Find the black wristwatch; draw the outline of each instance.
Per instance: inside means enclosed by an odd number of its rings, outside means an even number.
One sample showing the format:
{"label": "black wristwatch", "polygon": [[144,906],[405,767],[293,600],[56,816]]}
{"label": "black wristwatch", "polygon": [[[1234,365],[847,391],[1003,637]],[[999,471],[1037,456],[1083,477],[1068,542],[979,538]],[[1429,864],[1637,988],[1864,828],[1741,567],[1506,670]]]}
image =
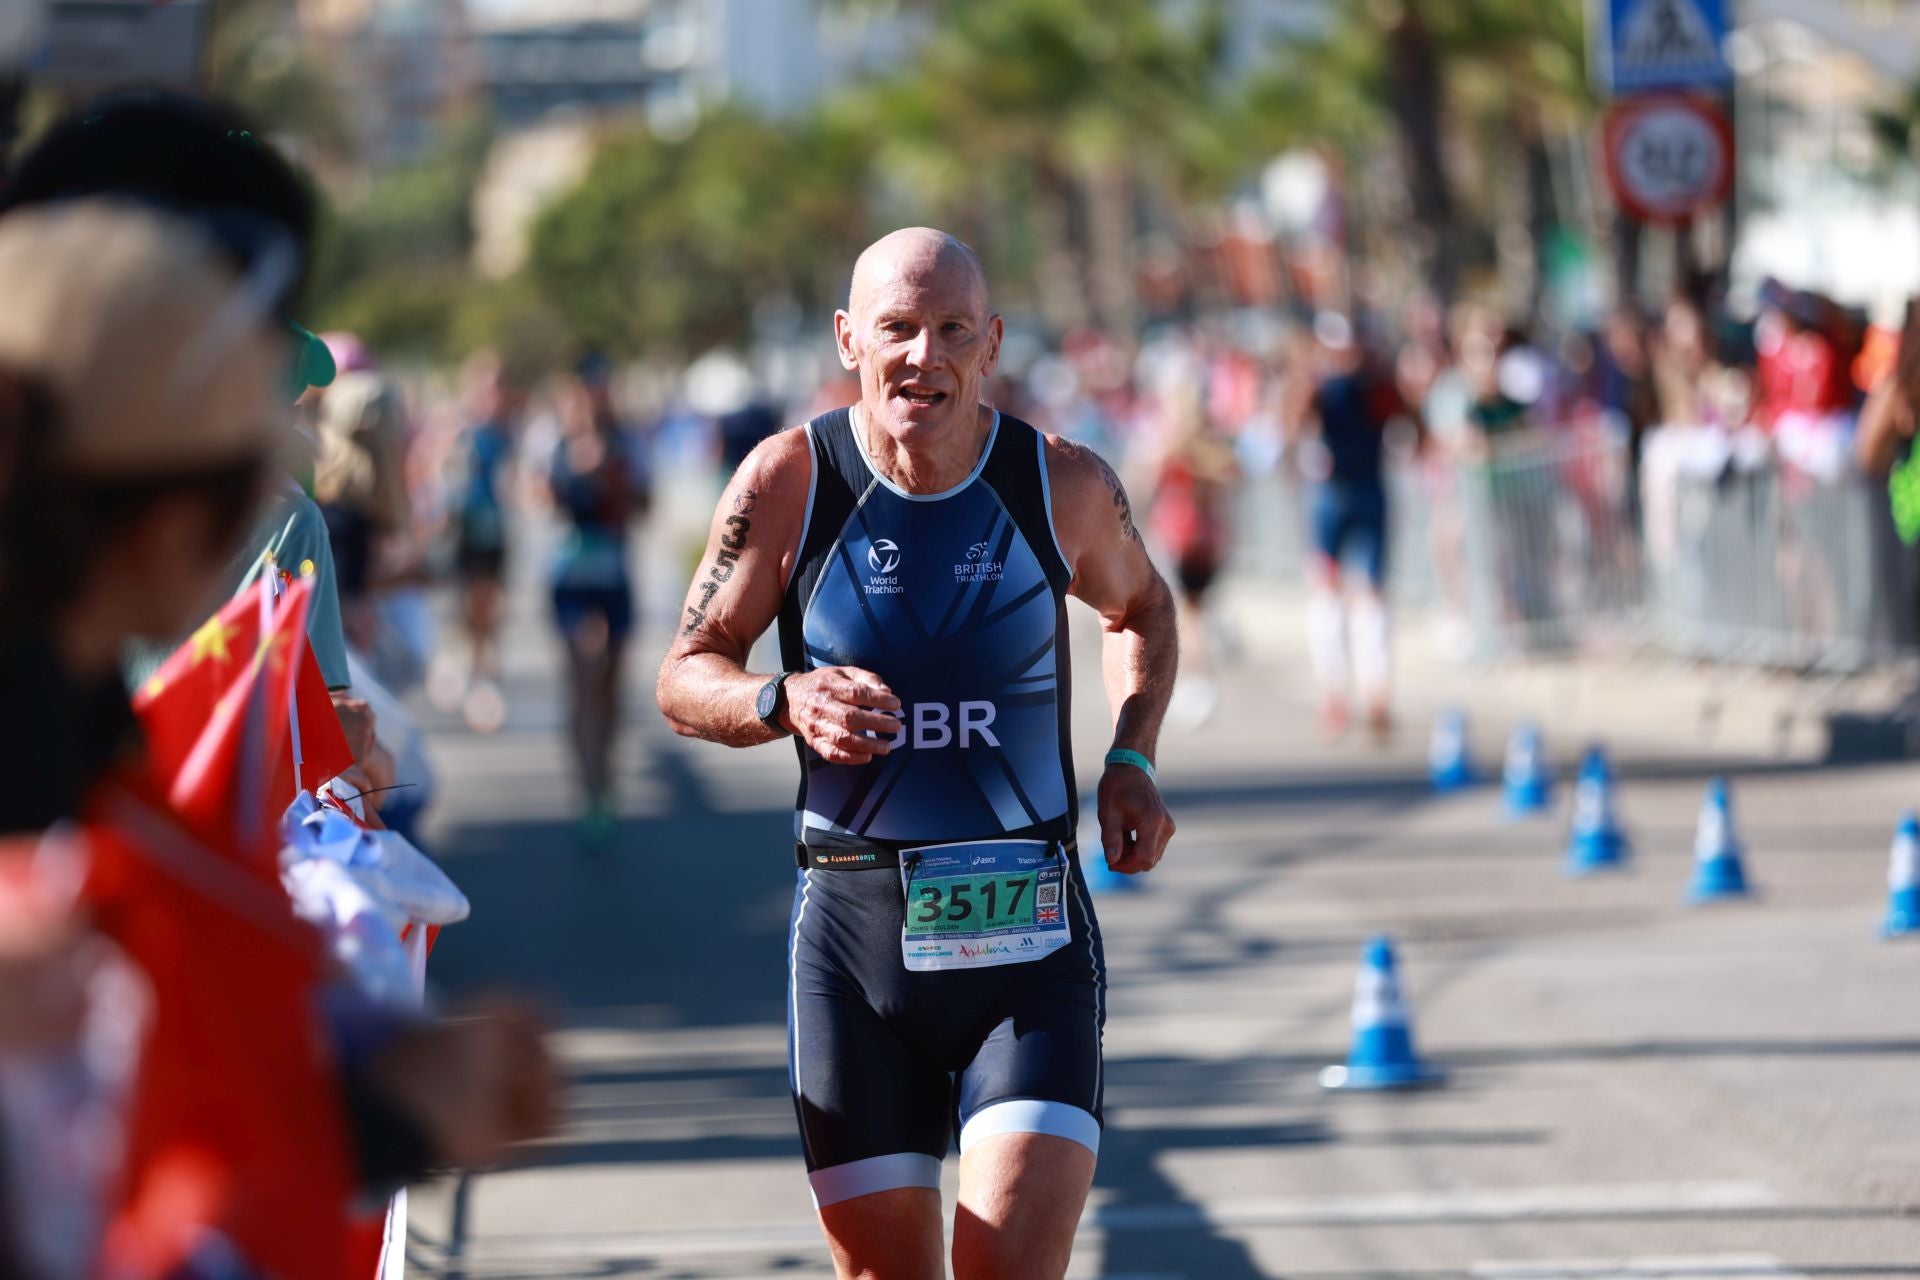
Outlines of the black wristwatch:
{"label": "black wristwatch", "polygon": [[782,672],[764,685],[757,695],[755,711],[758,717],[767,727],[783,734],[789,732],[779,721],[787,709],[785,682],[794,672]]}

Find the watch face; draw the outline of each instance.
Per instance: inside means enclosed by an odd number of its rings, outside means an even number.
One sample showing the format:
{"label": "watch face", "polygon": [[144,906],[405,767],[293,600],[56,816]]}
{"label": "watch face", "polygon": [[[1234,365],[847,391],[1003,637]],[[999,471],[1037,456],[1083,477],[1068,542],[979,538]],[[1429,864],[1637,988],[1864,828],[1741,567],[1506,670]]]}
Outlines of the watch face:
{"label": "watch face", "polygon": [[765,719],[773,714],[777,703],[778,688],[776,683],[770,682],[759,691],[756,704],[756,710],[759,717]]}

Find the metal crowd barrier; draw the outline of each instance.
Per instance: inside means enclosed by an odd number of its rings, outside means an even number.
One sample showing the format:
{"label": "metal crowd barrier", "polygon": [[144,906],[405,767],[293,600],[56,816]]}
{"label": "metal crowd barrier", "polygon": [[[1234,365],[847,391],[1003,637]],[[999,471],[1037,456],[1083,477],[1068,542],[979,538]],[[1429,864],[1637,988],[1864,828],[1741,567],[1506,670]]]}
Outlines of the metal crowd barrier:
{"label": "metal crowd barrier", "polygon": [[[1709,662],[1837,673],[1857,670],[1892,653],[1920,648],[1920,564],[1892,536],[1882,485],[1857,475],[1821,482],[1768,463],[1746,471],[1729,465],[1709,474],[1670,473],[1643,485],[1620,434],[1598,429],[1532,429],[1493,439],[1482,457],[1464,460],[1436,455],[1400,459],[1390,470],[1390,592],[1396,605],[1451,620],[1465,656],[1482,661],[1520,654],[1650,646]],[[1298,579],[1310,544],[1306,531],[1313,490],[1285,468],[1250,481],[1241,505],[1241,568],[1260,576]]]}
{"label": "metal crowd barrier", "polygon": [[1676,653],[1716,662],[1832,672],[1855,671],[1869,664],[1892,636],[1876,637],[1876,571],[1871,497],[1867,484],[1856,476],[1823,482],[1771,467],[1711,476],[1678,476],[1672,483],[1673,542],[1649,555],[1657,642]]}

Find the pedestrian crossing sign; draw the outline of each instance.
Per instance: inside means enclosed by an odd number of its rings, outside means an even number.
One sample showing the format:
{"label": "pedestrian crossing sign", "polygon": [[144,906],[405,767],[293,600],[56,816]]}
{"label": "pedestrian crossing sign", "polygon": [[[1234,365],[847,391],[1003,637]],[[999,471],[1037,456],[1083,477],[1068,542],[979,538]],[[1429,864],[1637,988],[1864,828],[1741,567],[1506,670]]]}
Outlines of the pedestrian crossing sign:
{"label": "pedestrian crossing sign", "polygon": [[1617,95],[1659,90],[1724,88],[1732,78],[1722,50],[1727,32],[1727,0],[1602,0],[1597,9],[1606,25],[1603,38],[1594,42],[1600,55],[1599,80],[1607,92]]}

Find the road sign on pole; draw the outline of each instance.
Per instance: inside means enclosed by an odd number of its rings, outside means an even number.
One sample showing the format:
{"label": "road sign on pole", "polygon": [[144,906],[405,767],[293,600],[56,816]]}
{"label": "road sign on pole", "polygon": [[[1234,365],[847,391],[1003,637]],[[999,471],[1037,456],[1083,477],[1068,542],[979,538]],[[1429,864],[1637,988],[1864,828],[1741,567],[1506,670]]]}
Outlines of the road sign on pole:
{"label": "road sign on pole", "polygon": [[1683,222],[1722,202],[1732,185],[1734,148],[1731,126],[1724,111],[1713,102],[1680,94],[1639,98],[1610,106],[1603,121],[1604,157],[1609,184],[1624,213],[1638,221]]}
{"label": "road sign on pole", "polygon": [[1684,89],[1721,89],[1731,84],[1732,74],[1722,51],[1728,30],[1727,0],[1595,0],[1604,29],[1595,43],[1600,84],[1607,93],[1616,96],[1650,91]]}

